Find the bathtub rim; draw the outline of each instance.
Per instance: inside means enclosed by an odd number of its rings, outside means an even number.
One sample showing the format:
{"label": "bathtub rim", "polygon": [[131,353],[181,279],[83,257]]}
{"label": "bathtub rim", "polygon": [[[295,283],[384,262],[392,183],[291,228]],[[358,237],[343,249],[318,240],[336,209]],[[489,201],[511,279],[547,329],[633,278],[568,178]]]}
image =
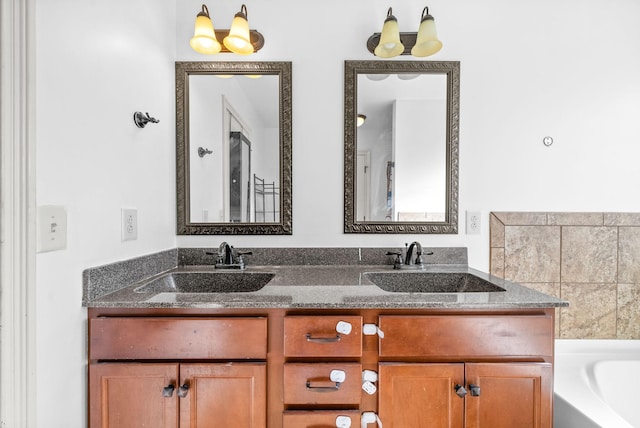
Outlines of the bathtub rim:
{"label": "bathtub rim", "polygon": [[[640,340],[594,339],[556,339],[555,343],[554,374],[554,394],[597,424],[604,427],[616,426],[622,428],[634,428],[631,424],[615,412],[600,396],[592,387],[592,384],[588,377],[595,362],[606,360],[622,360],[635,359],[640,360]],[[576,377],[581,382],[575,382]]]}

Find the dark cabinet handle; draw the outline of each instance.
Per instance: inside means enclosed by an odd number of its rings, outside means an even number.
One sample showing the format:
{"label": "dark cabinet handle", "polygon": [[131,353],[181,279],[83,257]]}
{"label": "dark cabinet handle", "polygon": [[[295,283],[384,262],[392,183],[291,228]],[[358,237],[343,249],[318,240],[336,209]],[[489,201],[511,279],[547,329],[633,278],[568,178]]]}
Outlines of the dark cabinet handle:
{"label": "dark cabinet handle", "polygon": [[460,398],[464,398],[467,394],[467,390],[461,385],[457,384],[454,387],[454,389],[456,393]]}
{"label": "dark cabinet handle", "polygon": [[321,343],[333,343],[338,342],[341,340],[341,336],[339,335],[334,336],[336,337],[313,337],[311,334],[307,333],[306,335],[306,339],[308,342]]}
{"label": "dark cabinet handle", "polygon": [[163,397],[168,398],[172,397],[175,387],[173,384],[171,384],[163,388],[163,392],[162,393]]}
{"label": "dark cabinet handle", "polygon": [[187,395],[189,389],[189,385],[185,383],[186,384],[184,384],[178,388],[178,392],[177,393],[178,397],[183,398],[185,398]]}
{"label": "dark cabinet handle", "polygon": [[481,390],[480,386],[472,384],[469,384],[469,385],[471,396],[480,396]]}
{"label": "dark cabinet handle", "polygon": [[317,392],[334,392],[339,390],[341,385],[341,383],[336,381],[335,386],[312,386],[312,385],[311,381],[307,381],[306,384],[306,389],[309,390]]}

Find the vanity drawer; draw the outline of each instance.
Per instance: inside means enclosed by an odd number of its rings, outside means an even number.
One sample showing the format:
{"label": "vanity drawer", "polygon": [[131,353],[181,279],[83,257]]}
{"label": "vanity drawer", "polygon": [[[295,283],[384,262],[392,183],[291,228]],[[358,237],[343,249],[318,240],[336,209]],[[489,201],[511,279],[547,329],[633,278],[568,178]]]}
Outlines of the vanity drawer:
{"label": "vanity drawer", "polygon": [[360,411],[333,411],[321,410],[319,411],[288,411],[283,414],[283,428],[335,428],[337,425],[337,419],[340,417],[348,418],[351,422],[351,427],[356,428],[360,427]]}
{"label": "vanity drawer", "polygon": [[[362,317],[358,316],[286,316],[284,322],[284,357],[360,357],[362,353]],[[351,330],[350,334],[338,333],[337,328],[339,322],[351,324]]]}
{"label": "vanity drawer", "polygon": [[552,315],[542,314],[538,315],[446,315],[424,316],[379,316],[379,325],[385,336],[379,342],[379,356],[384,359],[409,357],[429,359],[436,358],[451,360],[482,358],[486,357],[503,359],[514,358],[530,359],[541,356],[548,357],[553,356],[554,322]]}
{"label": "vanity drawer", "polygon": [[128,359],[136,360],[145,359],[265,359],[267,354],[267,319],[259,317],[243,318],[230,317],[202,318],[107,317],[90,319],[89,359],[115,360]]}
{"label": "vanity drawer", "polygon": [[[361,400],[362,390],[362,372],[361,365],[356,363],[337,363],[287,363],[284,367],[284,402],[288,405],[349,405],[358,406]],[[330,380],[330,375],[333,370],[342,370],[345,374],[344,382],[338,384]]]}

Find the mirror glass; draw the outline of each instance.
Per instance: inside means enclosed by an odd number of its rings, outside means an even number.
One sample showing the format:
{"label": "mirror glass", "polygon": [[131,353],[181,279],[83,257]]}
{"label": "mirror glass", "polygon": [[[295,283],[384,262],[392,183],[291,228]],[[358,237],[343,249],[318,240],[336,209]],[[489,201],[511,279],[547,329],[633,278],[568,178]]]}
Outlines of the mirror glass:
{"label": "mirror glass", "polygon": [[458,213],[458,168],[459,62],[369,61],[345,61],[345,233],[457,233]]}
{"label": "mirror glass", "polygon": [[176,62],[177,172],[178,234],[291,234],[291,62]]}

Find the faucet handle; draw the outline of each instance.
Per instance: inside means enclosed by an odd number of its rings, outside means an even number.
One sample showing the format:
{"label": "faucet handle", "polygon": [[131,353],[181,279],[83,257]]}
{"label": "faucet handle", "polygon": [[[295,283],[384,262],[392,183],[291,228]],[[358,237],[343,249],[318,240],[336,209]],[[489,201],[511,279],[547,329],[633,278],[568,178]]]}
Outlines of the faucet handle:
{"label": "faucet handle", "polygon": [[398,251],[389,251],[385,254],[388,255],[394,255],[396,256],[394,260],[393,267],[395,269],[400,269],[403,262],[402,253]]}

